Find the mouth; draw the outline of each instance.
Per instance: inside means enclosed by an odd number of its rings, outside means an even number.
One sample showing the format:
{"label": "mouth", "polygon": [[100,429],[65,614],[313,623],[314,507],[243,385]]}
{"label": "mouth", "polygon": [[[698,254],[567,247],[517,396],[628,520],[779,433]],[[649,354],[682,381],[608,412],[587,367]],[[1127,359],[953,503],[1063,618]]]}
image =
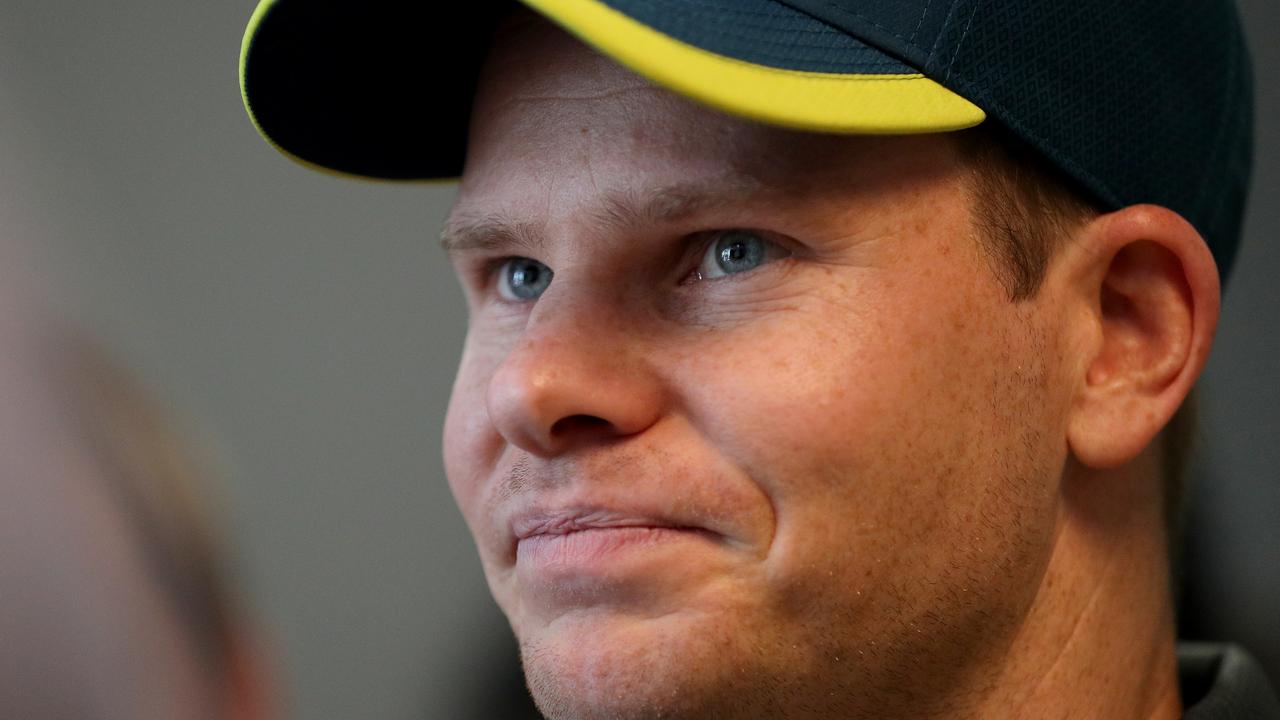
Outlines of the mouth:
{"label": "mouth", "polygon": [[516,564],[520,572],[541,576],[545,579],[616,576],[634,572],[681,546],[693,542],[705,544],[717,540],[719,536],[706,528],[683,524],[668,518],[599,508],[567,508],[545,512],[532,512],[517,516],[512,523]]}
{"label": "mouth", "polygon": [[512,523],[513,534],[518,541],[530,539],[562,536],[591,531],[623,529],[663,529],[692,530],[701,528],[686,527],[662,518],[598,508],[566,508],[558,510],[529,512],[517,516]]}

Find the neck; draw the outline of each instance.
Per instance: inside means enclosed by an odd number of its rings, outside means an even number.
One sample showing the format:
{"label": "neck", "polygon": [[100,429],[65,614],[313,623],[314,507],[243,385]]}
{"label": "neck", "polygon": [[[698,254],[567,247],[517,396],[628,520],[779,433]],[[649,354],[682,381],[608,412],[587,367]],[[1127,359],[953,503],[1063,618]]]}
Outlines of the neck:
{"label": "neck", "polygon": [[1150,457],[1125,468],[1102,472],[1077,469],[1064,478],[1064,494],[1053,551],[1036,599],[1007,654],[1002,670],[975,716],[1044,717],[1048,716],[1125,718],[1158,720],[1180,717],[1173,610],[1170,594],[1167,543],[1160,500],[1158,468]]}

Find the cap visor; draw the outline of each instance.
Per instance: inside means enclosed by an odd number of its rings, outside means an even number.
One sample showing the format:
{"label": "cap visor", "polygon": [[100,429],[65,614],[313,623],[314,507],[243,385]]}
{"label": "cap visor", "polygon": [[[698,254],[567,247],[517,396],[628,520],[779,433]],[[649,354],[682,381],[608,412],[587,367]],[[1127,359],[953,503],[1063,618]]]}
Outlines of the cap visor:
{"label": "cap visor", "polygon": [[[391,179],[438,179],[456,177],[461,171],[473,88],[494,24],[507,4],[475,1],[462,10],[431,4],[306,3],[295,0],[263,0],[252,19],[242,47],[241,80],[246,106],[260,132],[283,153],[305,164],[344,174]],[[896,59],[808,15],[771,0],[521,0],[590,45],[657,84],[728,113],[779,126],[815,132],[874,134],[903,134],[949,131],[977,125],[986,117],[981,109]],[[449,34],[450,42],[431,42],[431,35]]]}

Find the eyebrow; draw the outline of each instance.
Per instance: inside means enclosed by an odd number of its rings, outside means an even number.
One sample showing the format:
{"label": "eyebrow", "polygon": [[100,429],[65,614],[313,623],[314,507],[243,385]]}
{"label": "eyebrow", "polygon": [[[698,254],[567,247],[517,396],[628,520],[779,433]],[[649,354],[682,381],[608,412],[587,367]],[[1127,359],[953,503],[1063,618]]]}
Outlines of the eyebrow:
{"label": "eyebrow", "polygon": [[[592,228],[603,233],[671,224],[712,208],[731,204],[759,191],[762,184],[755,180],[738,176],[715,182],[685,183],[650,189],[643,192],[615,192],[602,195],[594,207],[586,211],[586,217]],[[514,220],[499,214],[470,215],[462,214],[448,220],[441,234],[440,245],[448,254],[469,250],[495,250],[501,248],[530,250],[541,247],[546,237],[539,225]]]}

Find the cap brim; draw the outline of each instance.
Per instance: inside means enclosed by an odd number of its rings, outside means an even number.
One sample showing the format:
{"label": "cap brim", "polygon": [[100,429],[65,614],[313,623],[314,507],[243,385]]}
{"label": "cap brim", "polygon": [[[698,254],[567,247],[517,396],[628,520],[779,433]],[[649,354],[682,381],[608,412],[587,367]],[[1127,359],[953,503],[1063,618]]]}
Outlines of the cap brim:
{"label": "cap brim", "polygon": [[[397,180],[454,178],[461,173],[472,94],[493,26],[510,3],[472,1],[465,10],[424,3],[323,3],[292,0],[263,0],[252,17],[242,45],[240,73],[245,104],[258,129],[279,151],[309,166],[344,174]],[[670,0],[521,0],[579,38],[651,81],[728,113],[771,124],[808,131],[857,134],[903,134],[949,131],[977,125],[986,117],[981,109],[895,58],[816,19],[772,0],[713,0],[699,4]]]}

